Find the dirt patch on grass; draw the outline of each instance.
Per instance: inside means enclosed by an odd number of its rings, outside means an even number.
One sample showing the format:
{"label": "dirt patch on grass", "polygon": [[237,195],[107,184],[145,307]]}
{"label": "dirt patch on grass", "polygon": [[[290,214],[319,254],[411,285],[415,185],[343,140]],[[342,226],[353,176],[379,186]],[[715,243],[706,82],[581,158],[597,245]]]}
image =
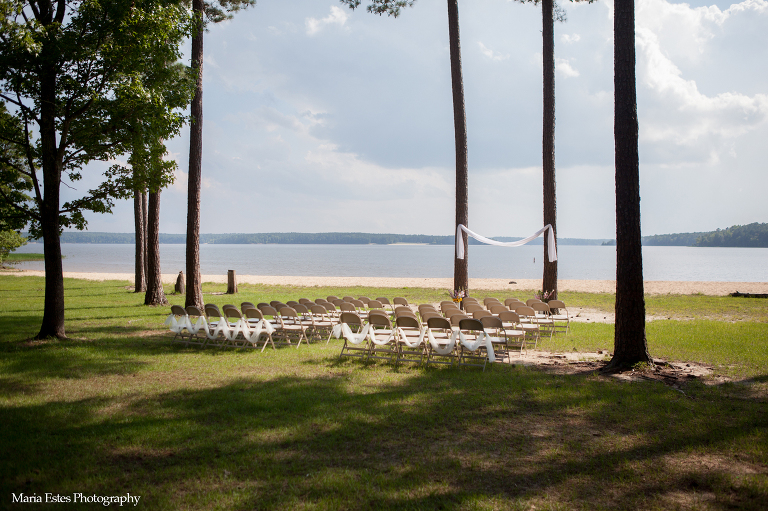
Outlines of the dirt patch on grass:
{"label": "dirt patch on grass", "polygon": [[759,465],[738,459],[738,453],[734,456],[728,456],[713,454],[685,453],[684,455],[678,454],[671,454],[664,457],[663,460],[667,465],[675,467],[689,473],[700,472],[717,472],[738,475],[751,475],[768,473],[768,467]]}
{"label": "dirt patch on grass", "polygon": [[18,347],[30,348],[37,347],[49,344],[57,343],[60,341],[57,339],[27,339],[17,343]]}
{"label": "dirt patch on grass", "polygon": [[[571,313],[571,321],[579,323],[598,323],[615,324],[615,313],[597,309],[585,308],[569,308],[569,312]],[[651,321],[673,319],[670,317],[650,314],[646,314],[646,321]]]}
{"label": "dirt patch on grass", "polygon": [[[611,359],[611,353],[605,350],[585,353],[581,352],[563,353],[535,350],[529,350],[522,353],[512,352],[503,359],[504,363],[540,368],[545,371],[558,374],[578,374],[599,373],[600,369]],[[717,384],[732,380],[722,375],[713,376],[715,368],[703,364],[680,362],[670,362],[660,359],[654,359],[655,366],[613,374],[605,377],[610,377],[625,381],[657,380],[671,386],[676,387],[688,382],[700,380],[705,383]]]}

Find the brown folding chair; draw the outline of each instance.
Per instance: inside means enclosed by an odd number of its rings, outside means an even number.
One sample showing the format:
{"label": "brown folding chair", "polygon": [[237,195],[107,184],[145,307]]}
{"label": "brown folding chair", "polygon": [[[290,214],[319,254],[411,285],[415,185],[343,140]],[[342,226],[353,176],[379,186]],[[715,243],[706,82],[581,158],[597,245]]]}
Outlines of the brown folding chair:
{"label": "brown folding chair", "polygon": [[526,344],[525,342],[526,334],[520,322],[520,319],[517,313],[512,311],[507,311],[499,314],[498,318],[501,320],[504,328],[508,347],[513,344],[519,346],[521,354]]}
{"label": "brown folding chair", "polygon": [[564,302],[560,300],[550,300],[548,304],[551,312],[551,318],[554,323],[555,331],[564,331],[567,335],[570,329],[570,318],[569,313]]}
{"label": "brown folding chair", "polygon": [[[349,338],[346,334],[342,333],[344,341],[339,357],[340,358],[344,356],[360,358],[367,358],[369,349],[369,340],[367,336],[358,340],[361,342],[355,342],[355,340]],[[363,321],[357,313],[353,312],[342,312],[340,316],[340,324],[346,324],[354,335],[361,335],[363,328]]]}
{"label": "brown folding chair", "polygon": [[448,319],[440,317],[434,317],[427,320],[427,330],[428,334],[425,337],[425,348],[427,351],[427,365],[432,364],[437,364],[452,365],[457,362],[457,349],[455,343],[447,353],[439,353],[435,347],[431,343],[429,337],[430,332],[435,341],[438,345],[442,346],[441,350],[447,350],[449,346],[453,332],[452,325]]}
{"label": "brown folding chair", "polygon": [[[267,322],[260,310],[255,308],[244,308],[244,318],[253,328],[261,321]],[[266,330],[264,330],[261,336],[265,336],[261,351],[263,352],[268,342],[271,344],[273,349],[275,349],[274,340],[273,342],[272,334]],[[258,337],[255,341],[255,347],[258,348]]]}
{"label": "brown folding chair", "polygon": [[[465,345],[460,343],[458,365],[461,366],[469,366],[482,367],[484,372],[488,359],[487,348],[483,345],[479,346],[474,352],[469,350]],[[480,333],[485,333],[484,327],[481,321],[473,318],[468,318],[460,320],[459,328],[469,342],[476,340]]]}
{"label": "brown folding chair", "polygon": [[[368,360],[374,359],[378,359],[397,362],[398,350],[397,339],[390,320],[386,313],[376,312],[368,317],[369,328],[372,330],[369,345]],[[382,340],[387,342],[381,344]]]}
{"label": "brown folding chair", "polygon": [[286,339],[290,342],[290,338],[296,338],[297,342],[296,347],[298,348],[302,340],[308,340],[306,335],[307,327],[302,321],[295,309],[287,306],[280,309],[280,318],[283,323],[283,333]]}
{"label": "brown folding chair", "polygon": [[416,318],[407,315],[403,315],[396,318],[397,332],[397,338],[396,343],[397,349],[396,366],[402,361],[420,364],[424,358],[426,346],[424,345],[423,338],[420,343],[422,326]]}

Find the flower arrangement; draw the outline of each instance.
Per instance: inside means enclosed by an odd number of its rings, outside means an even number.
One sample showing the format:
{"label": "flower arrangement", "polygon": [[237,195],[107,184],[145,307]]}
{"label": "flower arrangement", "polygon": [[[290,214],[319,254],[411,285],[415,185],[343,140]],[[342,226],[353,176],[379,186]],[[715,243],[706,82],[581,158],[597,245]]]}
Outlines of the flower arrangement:
{"label": "flower arrangement", "polygon": [[467,296],[465,290],[461,289],[457,290],[456,290],[449,292],[449,294],[454,302],[460,303],[463,299],[463,298]]}
{"label": "flower arrangement", "polygon": [[536,293],[534,297],[546,303],[550,301],[548,300],[554,299],[555,291],[553,290],[549,291],[545,291],[543,290],[541,291]]}

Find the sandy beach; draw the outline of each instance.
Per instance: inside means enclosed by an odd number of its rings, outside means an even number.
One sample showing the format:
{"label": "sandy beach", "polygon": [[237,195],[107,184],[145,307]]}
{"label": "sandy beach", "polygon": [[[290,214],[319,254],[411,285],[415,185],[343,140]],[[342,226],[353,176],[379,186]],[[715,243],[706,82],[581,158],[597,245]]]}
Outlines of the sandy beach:
{"label": "sandy beach", "polygon": [[[351,287],[355,286],[397,288],[410,287],[444,289],[451,289],[453,285],[452,278],[388,278],[366,277],[322,277],[237,275],[238,283],[278,285],[337,287]],[[768,293],[768,282],[701,282],[679,281],[645,281],[645,293],[650,294],[700,294],[718,296],[723,296],[737,291],[743,293]],[[505,279],[470,279],[470,290],[530,290],[541,289],[541,279],[517,279],[512,281]],[[611,293],[615,291],[615,280],[558,280],[559,290],[596,293]],[[100,273],[64,272],[64,278],[96,280],[122,280],[133,281],[134,277],[133,273]],[[44,276],[44,271],[30,270],[14,270],[2,274],[21,276]],[[202,275],[202,282],[227,283],[227,275]],[[162,274],[163,283],[175,283],[178,274]]]}

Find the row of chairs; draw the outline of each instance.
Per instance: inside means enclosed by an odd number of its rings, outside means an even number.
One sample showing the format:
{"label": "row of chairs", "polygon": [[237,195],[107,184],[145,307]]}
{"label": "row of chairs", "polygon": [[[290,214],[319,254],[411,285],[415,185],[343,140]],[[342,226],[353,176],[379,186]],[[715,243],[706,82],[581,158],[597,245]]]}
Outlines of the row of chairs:
{"label": "row of chairs", "polygon": [[508,332],[504,336],[522,338],[520,342],[521,351],[527,342],[536,346],[542,334],[551,336],[558,331],[568,332],[569,325],[569,316],[564,304],[557,312],[562,314],[554,315],[547,305],[541,302],[529,306],[515,299],[507,300],[508,306],[502,305],[496,298],[486,299],[486,309],[471,299],[466,302],[462,311],[453,301],[443,301],[440,305],[440,313],[430,304],[424,304],[417,306],[422,323],[426,324],[427,320],[432,317],[446,317],[455,328],[462,319],[470,317],[482,321],[486,327]]}
{"label": "row of chairs", "polygon": [[[551,334],[561,332],[568,333],[570,329],[570,317],[565,303],[560,300],[551,300],[547,303],[536,298],[528,299],[525,303],[516,298],[507,298],[502,304],[497,298],[485,298],[482,306],[477,300],[470,298],[465,299],[464,311],[469,314],[474,314],[478,312],[482,315],[484,310],[496,316],[506,310],[514,311],[524,317],[524,324],[531,317],[529,309],[518,310],[525,307],[533,309],[539,327]],[[449,304],[453,302],[442,302]]]}
{"label": "row of chairs", "polygon": [[308,343],[326,334],[330,336],[332,327],[337,323],[325,307],[315,304],[309,307],[296,303],[290,305],[275,301],[269,304],[263,303],[256,305],[249,302],[243,302],[240,309],[230,304],[219,307],[213,304],[206,304],[203,311],[194,306],[182,307],[174,304],[166,323],[175,334],[174,339],[189,345],[228,347],[247,347],[258,348],[261,341],[261,352],[269,344],[273,347],[284,345],[294,345],[298,348],[303,340]]}
{"label": "row of chairs", "polygon": [[367,360],[378,359],[392,361],[397,365],[402,362],[436,364],[478,365],[484,368],[488,361],[494,361],[497,354],[508,354],[511,347],[519,347],[521,351],[531,344],[536,347],[541,332],[546,331],[551,336],[555,331],[555,317],[562,321],[566,334],[569,327],[569,316],[564,303],[560,301],[553,304],[558,306],[557,314],[562,311],[562,316],[554,315],[547,304],[535,299],[525,303],[513,298],[506,300],[504,305],[496,298],[486,298],[482,307],[476,299],[469,298],[465,300],[463,312],[452,300],[440,303],[441,313],[432,304],[422,304],[417,307],[418,314],[408,304],[393,307],[394,324],[388,315],[374,310],[369,311],[367,324],[362,317],[354,312],[342,312],[340,316],[340,335],[345,339],[339,357],[355,357]]}
{"label": "row of chairs", "polygon": [[189,345],[207,345],[223,347],[249,347],[258,348],[260,341],[262,352],[269,343],[273,348],[277,345],[294,345],[298,347],[303,340],[308,343],[325,335],[330,339],[333,327],[338,323],[339,315],[343,312],[355,312],[367,318],[369,311],[392,311],[394,306],[408,303],[405,298],[397,297],[391,302],[385,297],[373,299],[363,296],[359,298],[330,296],[326,299],[319,298],[314,301],[305,298],[285,303],[276,300],[255,305],[250,302],[242,302],[240,308],[230,304],[219,307],[213,304],[205,304],[203,311],[193,306],[185,308],[174,304],[166,323],[175,334],[174,339]]}
{"label": "row of chairs", "polygon": [[423,324],[412,311],[396,310],[394,324],[388,315],[377,312],[370,313],[366,321],[354,312],[344,312],[340,314],[339,333],[344,341],[339,357],[361,358],[367,361],[378,359],[394,363],[396,367],[401,363],[428,364],[445,364],[463,366],[478,366],[484,369],[488,361],[492,363],[506,352],[508,339],[500,335],[501,331],[486,327],[481,321],[471,318],[463,318],[457,327],[453,327],[450,321],[443,317],[430,317]]}
{"label": "row of chairs", "polygon": [[[532,310],[523,310],[519,313],[505,309],[494,314],[486,310],[478,310],[469,315],[452,302],[446,301],[440,304],[441,313],[432,304],[422,304],[418,306],[418,313],[422,325],[426,327],[431,320],[435,319],[434,324],[444,324],[455,330],[460,328],[461,322],[466,319],[472,319],[480,322],[486,332],[498,338],[504,353],[508,354],[511,348],[519,348],[520,352],[530,346],[536,348],[540,335],[540,328],[536,317]],[[415,313],[407,309],[397,308],[395,315],[409,315],[416,317]],[[523,313],[531,314],[527,318]]]}
{"label": "row of chairs", "polygon": [[[313,302],[304,298],[297,301],[261,303],[257,305],[245,301],[241,305],[242,312],[233,305],[225,305],[220,309],[214,304],[205,305],[204,312],[194,307],[173,306],[171,314],[166,321],[180,341],[189,344],[258,348],[260,340],[262,352],[268,345],[298,345],[328,335],[328,343],[336,329],[336,337],[340,336],[341,314],[353,313],[363,321],[374,317],[373,322],[376,327],[394,327],[400,317],[409,317],[426,329],[431,318],[439,318],[447,323],[433,321],[433,328],[457,330],[462,319],[478,319],[486,332],[503,341],[503,350],[507,352],[510,347],[519,346],[521,351],[528,345],[536,347],[544,318],[540,320],[524,308],[522,316],[513,310],[517,304],[507,300],[511,307],[499,310],[500,302],[495,299],[485,299],[486,308],[476,309],[477,300],[465,299],[465,311],[460,311],[452,301],[441,302],[442,316],[431,304],[418,305],[418,317],[405,298],[395,298],[391,304],[386,298],[375,299],[329,296],[327,300],[320,298]],[[390,348],[377,348],[375,344],[366,346],[366,358],[380,358],[382,350],[386,351],[382,358],[391,358]],[[408,356],[401,347],[395,361]],[[472,318],[465,313],[472,308]],[[565,319],[569,318],[565,309]]]}

